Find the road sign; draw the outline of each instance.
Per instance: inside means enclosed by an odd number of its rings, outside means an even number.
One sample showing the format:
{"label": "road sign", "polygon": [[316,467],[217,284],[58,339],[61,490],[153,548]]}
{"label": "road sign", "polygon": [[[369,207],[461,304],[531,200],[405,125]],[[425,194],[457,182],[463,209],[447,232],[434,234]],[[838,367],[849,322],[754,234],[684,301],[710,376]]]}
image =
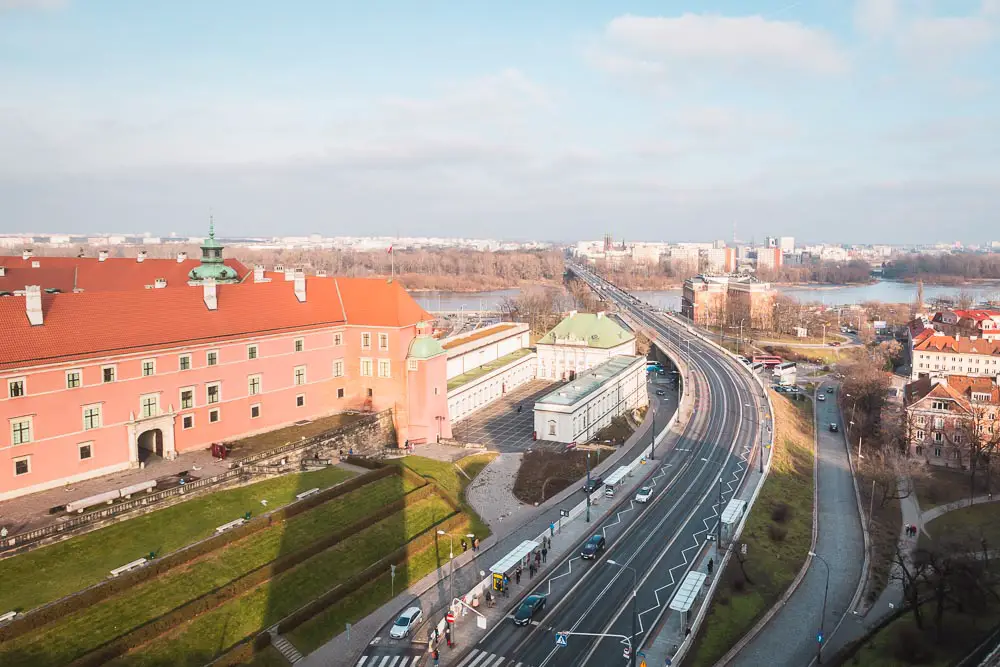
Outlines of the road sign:
{"label": "road sign", "polygon": [[453,612],[449,611],[446,615],[446,622],[450,623],[454,623],[455,621],[455,617]]}
{"label": "road sign", "polygon": [[567,635],[562,633],[556,633],[556,645],[559,647],[564,647],[568,646]]}
{"label": "road sign", "polygon": [[477,628],[485,630],[487,627],[487,619],[483,616],[477,614]]}
{"label": "road sign", "polygon": [[565,518],[569,516],[569,510],[564,509],[560,509],[560,516]]}
{"label": "road sign", "polygon": [[817,633],[817,641],[818,643],[822,643],[823,641],[823,634],[821,633]]}

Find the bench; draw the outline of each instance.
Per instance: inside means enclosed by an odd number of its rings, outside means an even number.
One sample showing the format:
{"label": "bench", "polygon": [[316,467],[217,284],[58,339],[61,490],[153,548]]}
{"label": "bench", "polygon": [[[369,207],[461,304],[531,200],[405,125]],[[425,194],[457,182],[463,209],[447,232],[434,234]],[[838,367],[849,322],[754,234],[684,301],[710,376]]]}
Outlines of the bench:
{"label": "bench", "polygon": [[156,480],[149,480],[124,487],[119,490],[120,496],[125,499],[129,498],[134,494],[144,491],[149,492],[153,491],[157,485]]}
{"label": "bench", "polygon": [[17,611],[11,611],[0,615],[0,624],[14,619],[17,615]]}
{"label": "bench", "polygon": [[98,494],[92,496],[68,503],[65,508],[69,512],[75,512],[82,513],[86,508],[104,503],[111,504],[115,500],[121,497],[119,489]]}
{"label": "bench", "polygon": [[308,496],[318,492],[320,489],[317,487],[303,492],[296,495],[296,498],[300,500]]}
{"label": "bench", "polygon": [[116,577],[146,564],[147,559],[144,557],[131,562],[127,564],[111,570],[111,576]]}
{"label": "bench", "polygon": [[232,521],[222,525],[216,528],[215,531],[217,533],[221,533],[241,525],[246,522],[244,518],[239,518]]}

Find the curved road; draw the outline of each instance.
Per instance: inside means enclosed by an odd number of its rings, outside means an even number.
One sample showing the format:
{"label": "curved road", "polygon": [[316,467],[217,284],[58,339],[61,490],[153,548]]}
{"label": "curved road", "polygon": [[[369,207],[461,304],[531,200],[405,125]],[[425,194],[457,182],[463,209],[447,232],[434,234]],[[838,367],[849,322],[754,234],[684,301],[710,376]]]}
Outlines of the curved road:
{"label": "curved road", "polygon": [[[675,448],[656,459],[655,495],[647,505],[635,505],[630,498],[621,499],[620,511],[594,530],[605,535],[608,549],[594,561],[583,561],[575,549],[529,592],[548,595],[548,608],[535,624],[525,628],[506,623],[496,625],[459,665],[466,667],[498,664],[534,666],[623,664],[623,637],[631,635],[633,647],[640,645],[689,569],[694,555],[703,547],[708,533],[716,531],[721,510],[743,482],[748,460],[760,437],[757,416],[763,399],[762,390],[739,364],[693,336],[688,341],[685,327],[664,320],[588,272],[578,272],[604,298],[614,301],[633,318],[655,332],[658,345],[685,359],[691,367],[685,388],[695,396],[695,408]],[[556,648],[555,631],[571,633],[567,648]],[[637,604],[636,633],[632,632],[633,575]],[[619,636],[601,638],[598,634]]]}

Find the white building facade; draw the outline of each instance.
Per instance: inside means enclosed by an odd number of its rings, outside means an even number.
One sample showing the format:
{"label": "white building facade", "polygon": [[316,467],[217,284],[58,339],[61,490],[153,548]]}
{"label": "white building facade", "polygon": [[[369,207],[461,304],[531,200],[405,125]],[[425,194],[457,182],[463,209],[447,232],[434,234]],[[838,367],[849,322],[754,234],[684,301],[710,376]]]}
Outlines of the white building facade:
{"label": "white building facade", "polygon": [[618,355],[635,355],[635,335],[602,312],[594,314],[572,312],[536,343],[538,378],[552,381],[573,379],[584,372]]}
{"label": "white building facade", "polygon": [[627,355],[618,355],[586,372],[571,382],[556,389],[537,401],[534,407],[534,430],[537,439],[564,443],[578,442],[582,443],[591,440],[599,430],[609,425],[615,417],[648,404],[648,396],[646,388],[646,360],[643,356]]}
{"label": "white building facade", "polygon": [[450,379],[499,359],[520,349],[529,347],[530,342],[529,325],[525,323],[503,323],[441,340],[442,347],[447,351],[447,377]]}

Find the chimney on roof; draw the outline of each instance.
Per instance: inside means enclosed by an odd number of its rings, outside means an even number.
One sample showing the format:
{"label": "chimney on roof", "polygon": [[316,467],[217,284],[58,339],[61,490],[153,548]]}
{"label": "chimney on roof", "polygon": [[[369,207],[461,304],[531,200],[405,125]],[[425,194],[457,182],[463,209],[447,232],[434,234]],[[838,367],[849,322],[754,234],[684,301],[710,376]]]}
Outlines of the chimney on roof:
{"label": "chimney on roof", "polygon": [[43,318],[41,296],[41,287],[38,285],[29,285],[25,287],[26,309],[26,313],[29,321],[32,326],[38,326],[43,324]]}
{"label": "chimney on roof", "polygon": [[22,259],[26,261],[32,257],[33,255],[33,250],[31,249],[25,249],[22,253]]}
{"label": "chimney on roof", "polygon": [[100,250],[98,254],[98,261],[101,262],[105,262],[108,258],[108,251],[104,250]]}
{"label": "chimney on roof", "polygon": [[262,265],[256,265],[254,268],[254,283],[270,282],[270,279],[265,277],[265,267]]}
{"label": "chimney on roof", "polygon": [[176,256],[176,259],[177,263],[182,263],[186,261],[189,255],[185,252],[178,252]]}
{"label": "chimney on roof", "polygon": [[156,278],[154,282],[154,288],[159,289],[166,288],[167,282],[165,278]]}
{"label": "chimney on roof", "polygon": [[294,275],[294,291],[296,298],[299,302],[306,302],[306,290],[305,277],[304,273],[299,272]]}
{"label": "chimney on roof", "polygon": [[285,268],[284,271],[284,275],[285,281],[293,281],[295,277],[295,270],[292,268]]}
{"label": "chimney on roof", "polygon": [[136,261],[140,263],[145,261],[147,255],[146,251],[142,250],[144,251],[139,251],[136,258]]}
{"label": "chimney on roof", "polygon": [[203,283],[204,295],[204,300],[206,305],[209,310],[217,310],[217,288],[215,278],[206,278]]}

